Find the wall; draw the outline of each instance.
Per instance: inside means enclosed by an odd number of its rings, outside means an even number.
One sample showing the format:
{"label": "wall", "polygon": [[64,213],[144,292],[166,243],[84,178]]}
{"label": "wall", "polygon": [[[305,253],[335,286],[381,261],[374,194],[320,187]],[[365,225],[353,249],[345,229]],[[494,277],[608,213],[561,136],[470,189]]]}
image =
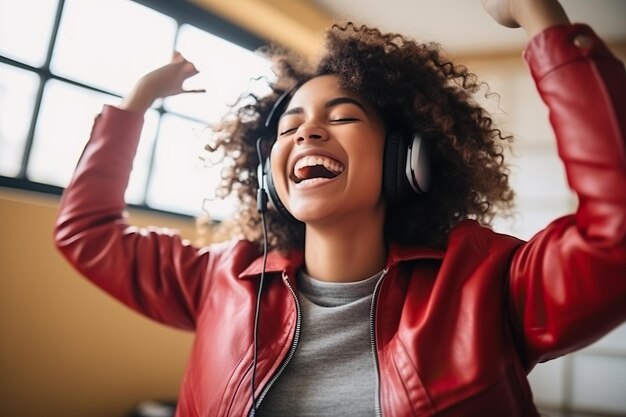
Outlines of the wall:
{"label": "wall", "polygon": [[[169,399],[176,398],[192,337],[190,333],[174,330],[145,319],[109,297],[81,277],[60,257],[52,243],[52,232],[58,198],[0,188],[0,257],[0,415],[18,417],[53,416],[76,417],[104,417],[125,416],[138,401],[146,399]],[[139,224],[167,225],[180,229],[184,236],[194,237],[194,224],[171,217],[151,215],[138,211],[131,213],[132,222]]]}

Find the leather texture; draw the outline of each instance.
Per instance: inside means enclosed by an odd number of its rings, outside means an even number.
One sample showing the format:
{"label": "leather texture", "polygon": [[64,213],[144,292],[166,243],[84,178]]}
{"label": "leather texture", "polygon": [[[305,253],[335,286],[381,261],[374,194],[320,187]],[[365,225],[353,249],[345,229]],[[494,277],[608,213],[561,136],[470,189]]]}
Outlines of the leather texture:
{"label": "leather texture", "polygon": [[[623,65],[613,57],[601,40],[585,24],[552,27],[531,40],[525,55],[539,91],[548,106],[567,177],[580,202],[576,213],[556,220],[527,242],[500,234],[467,219],[452,230],[446,251],[390,244],[386,274],[376,296],[375,333],[380,382],[379,397],[383,416],[538,416],[526,376],[535,364],[586,346],[626,320],[626,157],[624,134],[626,119],[626,78]],[[197,333],[179,397],[178,416],[240,416],[249,414],[254,300],[262,263],[255,245],[241,240],[198,249],[168,229],[141,229],[128,224],[124,215],[124,193],[142,125],[141,116],[107,106],[96,122],[73,179],[62,199],[55,232],[56,246],[83,275],[129,307],[157,321]],[[288,285],[295,288],[295,275],[303,260],[300,252],[283,255],[271,252],[267,264],[268,275],[263,298],[257,378],[259,394],[273,377],[290,350],[297,324],[296,303]]]}

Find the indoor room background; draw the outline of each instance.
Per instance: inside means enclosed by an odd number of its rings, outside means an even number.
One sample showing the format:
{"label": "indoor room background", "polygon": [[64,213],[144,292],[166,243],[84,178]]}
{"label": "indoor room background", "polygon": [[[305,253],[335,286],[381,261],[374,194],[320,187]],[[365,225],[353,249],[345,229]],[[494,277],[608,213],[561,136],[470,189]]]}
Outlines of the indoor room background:
{"label": "indoor room background", "polygon": [[[267,61],[253,51],[270,40],[314,58],[323,42],[323,29],[334,21],[349,19],[423,40],[439,42],[454,60],[467,66],[489,85],[475,97],[492,112],[502,129],[516,138],[509,153],[517,202],[515,216],[496,220],[494,229],[527,239],[554,218],[574,211],[577,200],[568,189],[547,116],[522,59],[525,33],[499,27],[482,11],[479,0],[36,0],[0,0],[0,416],[30,416],[98,417],[125,416],[142,400],[175,400],[193,335],[151,322],[111,299],[77,274],[58,254],[51,238],[58,200],[89,136],[92,121],[104,104],[118,104],[140,75],[167,62],[173,50],[179,50],[202,71],[187,87],[208,89],[206,94],[173,97],[157,102],[146,116],[142,140],[126,195],[131,223],[175,228],[192,241],[197,241],[196,219],[208,213],[214,222],[230,217],[234,205],[214,195],[222,167],[201,152],[209,134],[207,124],[218,119],[243,90],[263,94],[272,75]],[[537,366],[529,376],[536,401],[541,410],[550,416],[626,415],[626,326],[622,326],[596,343],[575,354]],[[572,20],[590,23],[622,60],[626,57],[626,0],[561,0]],[[204,241],[224,238],[204,235]]]}

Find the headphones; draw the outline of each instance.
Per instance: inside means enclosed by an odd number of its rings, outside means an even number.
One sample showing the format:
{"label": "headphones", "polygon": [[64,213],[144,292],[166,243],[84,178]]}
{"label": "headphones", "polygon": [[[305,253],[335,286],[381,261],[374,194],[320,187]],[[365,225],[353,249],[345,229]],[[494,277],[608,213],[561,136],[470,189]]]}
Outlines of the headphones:
{"label": "headphones", "polygon": [[[398,205],[411,201],[420,195],[429,191],[431,184],[431,173],[427,151],[421,134],[414,132],[407,132],[399,130],[391,130],[386,137],[383,161],[383,192],[389,204]],[[270,155],[258,166],[259,190],[266,189],[269,200],[282,217],[293,223],[301,223],[287,209],[280,199],[272,177]],[[264,124],[267,136],[259,138],[257,142],[257,148],[262,139],[274,137],[279,119],[286,108],[294,92],[302,84],[298,84],[286,91],[277,99]]]}

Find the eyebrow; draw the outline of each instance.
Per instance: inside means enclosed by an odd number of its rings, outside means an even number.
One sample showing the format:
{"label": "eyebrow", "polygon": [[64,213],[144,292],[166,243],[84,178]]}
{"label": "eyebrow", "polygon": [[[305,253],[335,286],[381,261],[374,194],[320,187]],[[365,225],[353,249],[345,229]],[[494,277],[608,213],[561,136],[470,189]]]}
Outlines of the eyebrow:
{"label": "eyebrow", "polygon": [[[364,113],[368,114],[367,110],[363,104],[357,100],[350,97],[341,96],[331,99],[325,103],[324,108],[327,109],[342,104],[352,104],[360,108]],[[302,114],[304,111],[302,107],[294,107],[284,112],[280,117],[282,118],[283,116],[295,114]]]}

